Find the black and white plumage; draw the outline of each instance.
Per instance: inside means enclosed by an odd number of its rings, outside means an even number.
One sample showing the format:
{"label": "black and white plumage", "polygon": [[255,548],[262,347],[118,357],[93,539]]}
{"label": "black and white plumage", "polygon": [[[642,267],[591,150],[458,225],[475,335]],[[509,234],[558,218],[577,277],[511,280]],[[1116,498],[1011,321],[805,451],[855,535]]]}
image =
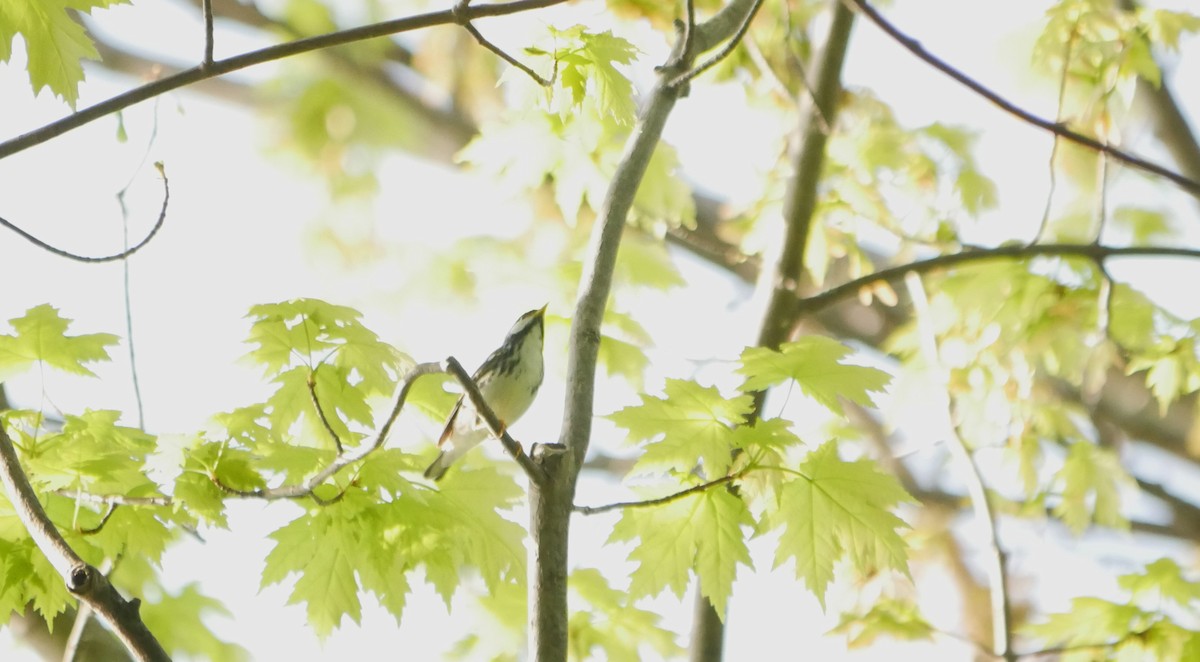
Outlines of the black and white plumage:
{"label": "black and white plumage", "polygon": [[[543,356],[545,306],[540,309],[527,312],[519,318],[509,331],[501,347],[489,355],[473,376],[482,396],[505,427],[515,423],[531,405],[543,380],[544,373]],[[439,480],[456,460],[491,436],[486,424],[478,414],[471,400],[465,394],[458,399],[437,444],[442,451],[424,473],[426,479]]]}

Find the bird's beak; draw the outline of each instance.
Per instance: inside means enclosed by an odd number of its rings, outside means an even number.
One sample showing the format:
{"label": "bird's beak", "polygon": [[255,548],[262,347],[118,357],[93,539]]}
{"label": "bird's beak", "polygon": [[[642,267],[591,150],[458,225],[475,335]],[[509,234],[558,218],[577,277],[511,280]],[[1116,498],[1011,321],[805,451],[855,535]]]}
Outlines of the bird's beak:
{"label": "bird's beak", "polygon": [[548,307],[548,302],[547,304],[537,311],[537,315],[540,317],[544,317],[544,315]]}

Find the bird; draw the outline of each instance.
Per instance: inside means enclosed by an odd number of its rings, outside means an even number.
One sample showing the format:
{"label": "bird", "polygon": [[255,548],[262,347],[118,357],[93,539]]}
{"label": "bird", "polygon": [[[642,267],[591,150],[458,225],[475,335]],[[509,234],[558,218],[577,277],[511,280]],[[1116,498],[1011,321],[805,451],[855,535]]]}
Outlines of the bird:
{"label": "bird", "polygon": [[[547,306],[522,314],[508,332],[500,348],[491,353],[472,376],[485,400],[499,419],[502,430],[517,421],[532,404],[543,380],[544,317]],[[458,400],[452,410],[438,442],[441,452],[424,472],[424,478],[439,481],[452,464],[470,450],[491,436],[490,431],[465,392]]]}

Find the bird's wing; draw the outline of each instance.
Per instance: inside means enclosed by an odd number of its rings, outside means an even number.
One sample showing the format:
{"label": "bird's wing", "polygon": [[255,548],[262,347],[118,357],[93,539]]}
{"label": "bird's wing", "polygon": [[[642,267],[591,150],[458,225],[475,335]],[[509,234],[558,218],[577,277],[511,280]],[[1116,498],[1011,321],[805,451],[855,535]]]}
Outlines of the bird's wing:
{"label": "bird's wing", "polygon": [[439,438],[438,445],[439,448],[443,447],[452,435],[455,423],[467,395],[464,394],[455,404],[449,416],[445,427]]}

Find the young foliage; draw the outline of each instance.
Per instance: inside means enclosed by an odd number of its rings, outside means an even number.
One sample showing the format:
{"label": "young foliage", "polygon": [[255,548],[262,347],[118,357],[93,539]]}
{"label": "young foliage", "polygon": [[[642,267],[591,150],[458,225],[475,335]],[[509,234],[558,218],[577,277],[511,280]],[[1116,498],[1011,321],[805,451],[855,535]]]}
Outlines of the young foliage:
{"label": "young foliage", "polygon": [[912,603],[894,599],[884,599],[876,602],[864,613],[843,613],[838,624],[831,632],[847,635],[849,648],[860,648],[872,645],[881,637],[889,637],[901,640],[913,640],[932,639],[935,630],[920,614],[916,606]]}
{"label": "young foliage", "polygon": [[793,380],[804,393],[837,415],[844,415],[839,398],[843,398],[864,406],[874,406],[870,392],[882,392],[891,379],[890,375],[878,369],[844,363],[840,361],[852,352],[850,348],[829,338],[810,335],[781,346],[778,351],[768,348],[747,348],[741,355],[742,366],[737,371],[746,377],[742,387],[749,391],[758,391]]}
{"label": "young foliage", "polygon": [[662,397],[641,395],[642,404],[627,407],[608,416],[615,424],[629,431],[629,441],[646,441],[645,450],[635,465],[636,473],[663,470],[682,473],[690,472],[699,460],[706,475],[715,478],[725,473],[731,464],[731,455],[733,426],[743,423],[753,404],[749,395],[728,398],[712,387],[704,387],[688,380],[668,379]]}
{"label": "young foliage", "polygon": [[609,542],[640,540],[628,556],[640,565],[632,572],[629,593],[635,598],[656,595],[668,587],[680,598],[686,589],[691,571],[699,578],[701,591],[723,615],[738,565],[752,566],[745,540],[745,529],[754,526],[755,522],[744,502],[725,489],[711,489],[660,506],[626,509],[610,535]]}
{"label": "young foliage", "polygon": [[78,95],[78,86],[84,79],[82,59],[100,60],[99,55],[92,40],[77,21],[73,12],[89,14],[95,9],[124,3],[126,0],[0,0],[0,63],[8,62],[13,53],[13,40],[16,35],[22,35],[25,44],[29,79],[36,95],[46,86],[74,110]]}
{"label": "young foliage", "polygon": [[86,364],[109,360],[108,347],[117,344],[118,339],[115,335],[101,333],[69,336],[65,334],[72,321],[60,316],[57,309],[46,303],[27,310],[24,316],[8,320],[15,331],[13,335],[0,334],[0,382],[21,373],[40,363],[73,374],[96,377]]}
{"label": "young foliage", "polygon": [[573,571],[569,578],[569,608],[571,612],[568,624],[569,630],[570,659],[578,661],[600,659],[616,662],[637,662],[644,658],[640,649],[645,647],[666,658],[680,655],[683,651],[676,641],[676,635],[662,627],[659,614],[633,606],[634,600],[629,593],[612,588],[602,574],[595,569],[585,568]]}
{"label": "young foliage", "polygon": [[833,578],[835,562],[846,556],[862,573],[893,569],[907,574],[907,546],[899,532],[909,526],[891,511],[898,505],[915,502],[892,476],[882,473],[873,462],[862,460],[849,462],[839,459],[835,443],[827,443],[810,453],[800,466],[796,476],[781,485],[778,510],[769,516],[768,526],[782,530],[774,561],[777,567],[789,560],[794,561],[797,577],[803,580],[824,607],[826,591]]}

